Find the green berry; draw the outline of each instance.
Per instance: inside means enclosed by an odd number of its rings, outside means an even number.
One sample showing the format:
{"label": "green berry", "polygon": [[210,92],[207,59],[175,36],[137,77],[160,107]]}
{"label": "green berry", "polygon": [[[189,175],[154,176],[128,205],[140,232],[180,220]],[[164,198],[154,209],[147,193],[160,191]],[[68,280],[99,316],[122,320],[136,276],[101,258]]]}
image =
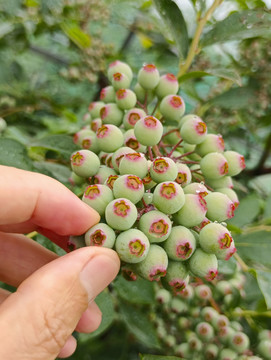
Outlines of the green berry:
{"label": "green berry", "polygon": [[213,318],[211,322],[215,329],[219,330],[224,327],[229,326],[229,320],[225,315],[221,314],[217,315],[219,316]]}
{"label": "green berry", "polygon": [[[121,161],[125,154],[129,154],[136,153],[135,150],[134,150],[129,147],[125,146],[120,148],[115,151],[112,157],[112,164],[115,171],[119,171],[119,166]],[[128,173],[132,173],[134,172],[130,172]]]}
{"label": "green berry", "polygon": [[175,182],[166,181],[156,185],[153,195],[153,203],[157,209],[167,214],[173,214],[177,212],[184,206],[185,202],[185,196],[183,190],[180,185]]}
{"label": "green berry", "polygon": [[139,108],[132,108],[126,112],[123,118],[123,124],[125,129],[128,130],[134,128],[135,125],[137,121],[141,118],[146,116],[146,115],[145,111]]}
{"label": "green berry", "polygon": [[161,288],[156,292],[155,297],[156,301],[161,304],[168,304],[171,300],[171,293],[167,290],[163,288]]}
{"label": "green berry", "polygon": [[193,194],[198,195],[202,197],[205,197],[209,192],[207,188],[203,183],[193,182],[187,185],[183,188],[185,194]]}
{"label": "green berry", "polygon": [[98,129],[98,128],[102,126],[102,122],[101,118],[96,118],[92,120],[91,119],[90,127],[92,131],[96,133],[96,132]]}
{"label": "green berry", "polygon": [[119,90],[120,89],[125,89],[129,88],[131,81],[131,79],[126,75],[123,73],[117,72],[113,74],[111,81],[113,87],[115,91]]}
{"label": "green berry", "polygon": [[136,152],[131,152],[126,154],[122,157],[120,162],[119,171],[121,175],[128,174],[132,174],[136,175],[141,178],[143,178],[147,175],[148,171],[148,165],[147,160],[144,155],[144,154]]}
{"label": "green berry", "polygon": [[115,101],[115,91],[113,87],[113,86],[110,85],[103,88],[102,89],[100,93],[100,100],[105,103],[111,103]]}
{"label": "green berry", "polygon": [[153,180],[157,183],[159,183],[167,181],[174,181],[176,178],[178,173],[177,172],[177,167],[175,163],[171,158],[167,157],[156,157],[158,158],[154,159],[151,165],[150,170],[150,174]]}
{"label": "green berry", "polygon": [[235,215],[234,214],[235,207],[233,203],[229,198],[227,195],[221,193],[216,191],[217,192],[211,192],[204,198],[207,204],[207,210],[206,217],[213,221],[217,221],[221,222],[231,218]]}
{"label": "green berry", "polygon": [[136,95],[132,90],[128,89],[118,89],[116,93],[116,103],[119,108],[123,110],[128,110],[132,108],[136,105],[136,101],[137,101]]}
{"label": "green berry", "polygon": [[210,281],[214,279],[217,275],[218,264],[216,256],[213,254],[208,254],[202,250],[197,248],[189,260],[189,267],[191,271],[195,276],[200,276],[198,277],[204,278],[208,281]]}
{"label": "green berry", "polygon": [[92,119],[99,118],[100,114],[100,112],[101,108],[106,104],[102,101],[93,101],[95,102],[91,102],[88,108],[89,112],[90,112],[91,116]]}
{"label": "green berry", "polygon": [[178,95],[166,95],[162,100],[160,104],[160,111],[163,116],[167,119],[169,120],[178,121],[184,113],[185,111],[185,104],[182,98]]}
{"label": "green berry", "polygon": [[243,156],[237,152],[233,151],[227,151],[223,153],[223,154],[226,159],[228,163],[228,174],[229,176],[233,176],[237,175],[246,167],[245,162],[244,156]]}
{"label": "green berry", "polygon": [[140,69],[137,76],[137,80],[140,85],[146,90],[149,90],[153,89],[158,85],[160,78],[159,72],[155,65],[151,64],[146,64]]}
{"label": "green berry", "polygon": [[[188,307],[186,303],[182,300],[176,296],[175,295],[172,299],[170,306],[173,313],[180,314],[185,313],[188,311]],[[174,294],[177,294],[182,291],[180,289],[179,290],[177,285],[177,287],[177,292]],[[162,278],[162,283],[164,283],[165,278]],[[168,272],[169,266],[168,264],[167,272]],[[182,287],[181,285],[180,288]],[[178,283],[178,280],[177,281]]]}
{"label": "green berry", "polygon": [[100,166],[100,161],[97,155],[93,152],[89,150],[78,150],[80,151],[75,151],[71,156],[71,167],[74,173],[79,176],[86,178],[90,177],[96,174],[97,173]]}
{"label": "green berry", "polygon": [[220,188],[233,188],[233,184],[232,179],[230,176],[224,176],[218,179],[206,179],[207,186],[208,184],[212,189],[216,190]]}
{"label": "green berry", "polygon": [[208,342],[212,340],[214,336],[214,330],[212,326],[209,323],[205,322],[201,322],[199,323],[198,323],[195,329],[195,331],[199,338],[204,342]]}
{"label": "green berry", "polygon": [[109,153],[115,151],[123,145],[124,139],[122,131],[116,126],[111,124],[104,124],[98,129],[96,134],[98,143],[98,145],[101,151],[107,152]]}
{"label": "green berry", "polygon": [[117,60],[109,64],[107,74],[109,81],[111,81],[114,73],[120,72],[121,73],[125,74],[130,80],[131,81],[133,77],[133,73],[132,70],[129,65],[119,60]]}
{"label": "green berry", "polygon": [[112,191],[113,189],[114,183],[119,176],[117,175],[109,175],[104,184],[110,188]]}
{"label": "green berry", "polygon": [[168,216],[161,212],[156,210],[152,210],[142,215],[139,221],[138,227],[148,237],[151,243],[156,243],[161,242],[167,239],[171,231],[172,224],[171,221]]}
{"label": "green berry", "polygon": [[241,332],[236,332],[231,339],[230,343],[230,347],[239,354],[241,354],[246,350],[249,348],[250,342],[248,337],[245,333]]}
{"label": "green berry", "polygon": [[123,111],[119,108],[117,104],[113,103],[107,103],[109,104],[105,104],[105,106],[101,108],[100,112],[100,116],[103,124],[112,124],[118,127],[119,126],[121,125],[123,117]]}
{"label": "green berry", "polygon": [[177,183],[183,187],[188,186],[186,185],[190,184],[192,177],[191,172],[188,166],[185,164],[177,162],[176,164],[177,168],[177,176],[175,180]]}
{"label": "green berry", "polygon": [[207,127],[205,123],[200,119],[191,118],[186,121],[185,122],[182,126],[180,132],[181,130],[181,136],[186,143],[191,144],[199,144],[203,142],[207,135]]}
{"label": "green berry", "polygon": [[205,350],[204,355],[206,360],[213,360],[217,359],[217,357],[219,350],[218,346],[214,344],[207,344],[205,348]]}
{"label": "green berry", "polygon": [[201,196],[192,194],[185,194],[185,200],[184,204],[179,211],[175,214],[174,215],[175,220],[177,224],[182,225],[187,227],[191,227],[199,225],[203,220],[205,217],[207,210],[206,204],[205,200]]}
{"label": "green berry", "polygon": [[198,299],[206,301],[206,300],[210,300],[212,297],[212,292],[209,286],[205,285],[206,284],[202,284],[195,287],[195,294]]}
{"label": "green berry", "polygon": [[4,132],[4,131],[7,127],[7,125],[6,121],[2,118],[0,118],[0,134]]}
{"label": "green berry", "polygon": [[137,152],[145,152],[146,148],[146,146],[142,145],[137,139],[134,132],[134,129],[130,129],[124,133],[124,142],[125,146],[129,147]]}
{"label": "green berry", "polygon": [[231,349],[225,348],[223,348],[219,354],[219,360],[236,360],[238,355],[237,354],[236,352]]}
{"label": "green berry", "polygon": [[271,340],[261,340],[259,343],[257,348],[260,355],[264,357],[265,359],[270,360],[271,358]]}
{"label": "green berry", "polygon": [[176,347],[175,348],[175,353],[176,355],[182,357],[180,358],[188,359],[190,357],[191,353],[191,351],[188,343],[182,342],[184,343],[182,343]]}
{"label": "green berry", "polygon": [[235,209],[239,206],[239,201],[238,197],[236,193],[233,189],[226,187],[222,188],[219,188],[215,190],[217,191],[228,196],[231,201],[233,202]]}
{"label": "green berry", "polygon": [[156,118],[153,116],[147,116],[138,120],[134,127],[134,133],[136,137],[137,140],[143,145],[148,146],[152,146],[158,144],[162,137],[163,131],[163,126],[161,122]]}
{"label": "green berry", "polygon": [[110,190],[110,188],[105,185],[101,184],[94,184],[96,185],[91,185],[87,186],[85,190],[82,198],[83,202],[84,202],[94,209],[102,216],[104,215],[106,207],[112,201],[114,197],[113,196],[112,190]]}
{"label": "green berry", "polygon": [[221,343],[227,345],[230,343],[231,339],[234,335],[235,334],[235,330],[230,327],[231,326],[226,325],[226,326],[221,327],[218,332],[218,337]]}
{"label": "green berry", "polygon": [[155,93],[160,99],[168,95],[173,94],[177,94],[179,86],[178,81],[175,75],[171,73],[167,73],[167,74],[162,75],[159,80],[158,84],[155,89]]}
{"label": "green berry", "polygon": [[209,306],[205,306],[202,310],[201,312],[201,316],[204,320],[208,322],[212,322],[213,320],[219,316],[219,313],[213,308]]}
{"label": "green berry", "polygon": [[113,247],[115,243],[116,236],[114,230],[106,224],[102,223],[99,223],[90,228],[85,234],[85,244],[88,246],[99,246],[109,248],[113,248]]}
{"label": "green berry", "polygon": [[139,202],[142,198],[144,194],[144,186],[142,181],[138,176],[134,175],[123,175],[118,177],[114,183],[113,188],[113,193],[115,198],[119,198],[123,197],[130,200],[131,201],[135,204]]}
{"label": "green berry", "polygon": [[[171,289],[175,295],[179,294],[180,293],[184,290],[187,285],[189,281],[189,275],[187,267],[181,262],[170,260],[169,259],[166,276],[163,278],[162,282],[165,287]],[[178,300],[182,302],[182,301],[178,299]]]}
{"label": "green berry", "polygon": [[98,146],[95,132],[89,129],[82,129],[76,133],[73,137],[73,140],[75,144],[84,149],[87,149],[96,153],[98,152]]}
{"label": "green berry", "polygon": [[228,163],[226,159],[222,154],[217,152],[213,152],[208,154],[204,156],[200,162],[200,168],[204,176],[209,179],[219,179],[228,174]]}
{"label": "green berry", "polygon": [[136,83],[134,87],[134,91],[136,95],[139,102],[143,104],[146,102],[148,104],[152,102],[154,98],[154,95],[152,90],[147,90],[142,87],[139,83]]}
{"label": "green berry", "polygon": [[218,254],[221,250],[228,249],[229,249],[233,240],[231,235],[227,228],[224,226],[218,223],[209,223],[201,229],[199,236],[199,243],[201,247],[205,252],[209,253]]}
{"label": "green berry", "polygon": [[191,257],[196,248],[196,242],[195,238],[193,234],[190,230],[183,226],[173,226],[170,234],[166,241],[164,242],[163,246],[166,251],[168,255],[169,259],[174,260],[185,261]]}
{"label": "green berry", "polygon": [[205,138],[202,142],[197,145],[195,150],[199,155],[203,157],[209,153],[215,152],[222,153],[224,152],[224,148],[225,148],[223,137],[221,135],[211,134],[207,134]]}
{"label": "green berry", "polygon": [[129,200],[125,198],[119,198],[110,202],[107,206],[105,210],[105,218],[108,225],[117,230],[127,230],[132,227],[135,222],[137,218],[137,210],[134,204]]}

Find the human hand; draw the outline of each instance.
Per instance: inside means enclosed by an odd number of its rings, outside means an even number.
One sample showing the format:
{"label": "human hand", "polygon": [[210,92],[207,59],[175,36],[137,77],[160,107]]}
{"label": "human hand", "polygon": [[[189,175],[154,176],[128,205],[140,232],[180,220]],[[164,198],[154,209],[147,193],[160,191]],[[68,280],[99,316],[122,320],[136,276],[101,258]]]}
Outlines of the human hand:
{"label": "human hand", "polygon": [[119,258],[113,250],[95,247],[85,247],[60,257],[28,238],[21,234],[36,231],[40,232],[57,242],[65,241],[68,235],[79,235],[99,221],[99,215],[60,183],[49,177],[40,174],[28,172],[10,167],[0,166],[0,280],[17,288],[16,292],[12,294],[0,288],[0,359],[7,360],[49,360],[54,359],[58,356],[63,358],[71,355],[76,350],[76,341],[71,334],[75,329],[80,332],[92,332],[98,327],[101,321],[101,312],[93,300],[115,277],[119,269]]}

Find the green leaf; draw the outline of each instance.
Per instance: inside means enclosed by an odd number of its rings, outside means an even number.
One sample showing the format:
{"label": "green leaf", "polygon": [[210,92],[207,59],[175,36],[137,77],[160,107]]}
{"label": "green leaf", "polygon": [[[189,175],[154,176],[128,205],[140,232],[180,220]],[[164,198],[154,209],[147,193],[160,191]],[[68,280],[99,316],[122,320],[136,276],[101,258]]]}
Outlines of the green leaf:
{"label": "green leaf", "polygon": [[79,335],[79,342],[84,343],[93,338],[97,337],[109,328],[113,322],[115,317],[115,314],[114,307],[111,295],[108,290],[109,289],[106,289],[96,297],[95,300],[96,303],[100,309],[103,315],[102,317],[102,321],[98,329],[93,332],[89,334],[85,334],[81,333]]}
{"label": "green leaf", "polygon": [[178,49],[179,55],[183,60],[187,55],[189,46],[189,42],[187,29],[186,24],[184,18],[180,9],[177,5],[173,0],[154,0],[155,5],[159,12],[161,17],[163,18],[169,30],[170,31]]}
{"label": "green leaf", "polygon": [[76,149],[77,151],[77,146],[75,145],[71,136],[65,135],[51,135],[43,138],[31,144],[32,147],[39,147],[44,148],[48,150],[54,151],[60,154],[64,159],[64,160],[69,161],[71,155]]}
{"label": "green leaf", "polygon": [[229,15],[228,17],[221,21],[216,23],[210,31],[203,37],[201,42],[201,46],[205,46],[217,43],[234,40],[240,40],[257,37],[271,38],[271,29],[270,25],[271,19],[271,15],[269,11],[263,10],[247,10],[235,12]]}
{"label": "green leaf", "polygon": [[271,218],[271,193],[266,200],[265,203],[265,207],[263,217],[264,219],[269,218]]}
{"label": "green leaf", "polygon": [[39,161],[41,162],[35,162],[35,166],[39,171],[40,172],[48,174],[63,183],[67,183],[71,173],[71,170],[66,166],[61,164],[43,161]]}
{"label": "green leaf", "polygon": [[261,210],[261,199],[256,195],[258,194],[251,194],[241,200],[239,205],[235,212],[234,217],[227,222],[238,227],[242,227],[253,222],[259,214]]}
{"label": "green leaf", "polygon": [[129,330],[140,342],[144,344],[150,348],[156,348],[156,349],[160,348],[159,340],[158,340],[156,331],[153,325],[150,321],[147,315],[148,312],[141,308],[141,310],[136,308],[134,305],[131,305],[121,301],[120,304],[120,311],[123,320],[125,324]]}
{"label": "green leaf", "polygon": [[200,78],[206,76],[214,76],[225,79],[230,80],[240,86],[243,84],[239,75],[235,70],[230,69],[226,69],[220,68],[222,69],[212,69],[204,71],[195,71],[185,74],[179,78],[180,83],[190,79],[196,78]]}
{"label": "green leaf", "polygon": [[231,109],[235,110],[238,109],[247,108],[248,104],[250,104],[257,101],[255,100],[257,100],[254,92],[252,88],[248,87],[244,87],[240,88],[233,88],[210,100],[208,101],[209,105],[215,106],[219,106],[225,109]]}
{"label": "green leaf", "polygon": [[125,280],[121,275],[113,283],[114,288],[119,296],[123,299],[131,303],[146,304],[151,304],[155,301],[155,297],[154,293],[153,284],[149,281],[139,278],[135,281],[129,281]]}
{"label": "green leaf", "polygon": [[141,356],[140,354],[140,359],[143,360],[180,360],[180,357],[170,356],[151,355],[147,354],[142,354]]}
{"label": "green leaf", "polygon": [[0,25],[0,39],[6,35],[14,30],[14,25],[9,22],[2,22]]}
{"label": "green leaf", "polygon": [[268,309],[271,309],[271,271],[257,270],[256,271],[257,275],[257,279],[259,287],[265,299],[266,305]]}
{"label": "green leaf", "polygon": [[271,250],[271,233],[266,231],[259,231],[251,233],[240,235],[235,236],[234,238],[238,253],[244,261],[247,261],[264,265],[271,269],[271,256],[270,258]]}
{"label": "green leaf", "polygon": [[61,27],[63,31],[75,45],[82,49],[90,47],[91,43],[91,39],[90,35],[83,32],[78,25],[72,22],[68,23],[69,22],[65,22],[61,24]]}
{"label": "green leaf", "polygon": [[4,138],[0,138],[0,164],[2,165],[11,166],[22,169],[27,170],[34,170],[34,167],[32,162],[27,153],[27,149],[24,145],[17,141],[13,139]]}

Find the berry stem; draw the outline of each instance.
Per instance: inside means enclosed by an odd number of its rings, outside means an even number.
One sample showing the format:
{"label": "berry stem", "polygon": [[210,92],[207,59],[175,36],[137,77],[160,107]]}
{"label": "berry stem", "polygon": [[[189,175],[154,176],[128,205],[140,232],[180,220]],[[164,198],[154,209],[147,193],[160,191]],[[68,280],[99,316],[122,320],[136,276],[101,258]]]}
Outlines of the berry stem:
{"label": "berry stem", "polygon": [[172,129],[167,132],[163,134],[162,139],[168,135],[174,132],[178,132],[180,130],[177,128],[173,129]]}
{"label": "berry stem", "polygon": [[239,264],[244,272],[248,272],[250,271],[250,267],[247,266],[247,265],[237,253],[236,253],[232,256],[234,256],[236,260]]}
{"label": "berry stem", "polygon": [[194,153],[196,151],[192,151],[185,153],[175,159],[182,159],[182,158],[190,155]]}
{"label": "berry stem", "polygon": [[155,156],[162,156],[162,155],[157,145],[155,145],[152,147],[153,153],[154,151]]}
{"label": "berry stem", "polygon": [[151,114],[153,116],[155,113],[160,103],[160,101],[157,101],[157,102]]}
{"label": "berry stem", "polygon": [[149,146],[147,147],[148,151],[148,154],[151,161],[153,161],[154,157],[153,159],[152,149],[151,146]]}
{"label": "berry stem", "polygon": [[179,140],[178,142],[172,149],[168,155],[168,157],[172,157],[171,156],[176,149],[178,148],[181,143],[182,143],[183,139]]}

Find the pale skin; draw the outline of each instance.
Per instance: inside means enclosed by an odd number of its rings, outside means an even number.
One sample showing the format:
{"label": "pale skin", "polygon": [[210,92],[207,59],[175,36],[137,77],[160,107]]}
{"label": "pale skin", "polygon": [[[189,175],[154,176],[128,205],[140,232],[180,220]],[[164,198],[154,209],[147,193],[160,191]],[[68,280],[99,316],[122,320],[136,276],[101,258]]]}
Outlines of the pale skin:
{"label": "pale skin", "polygon": [[64,358],[68,357],[76,350],[76,339],[71,335],[74,330],[86,333],[93,332],[100,325],[102,314],[93,299],[111,282],[118,273],[120,264],[118,257],[113,250],[95,247],[87,247],[76,250],[66,255],[60,257],[24,235],[30,232],[37,231],[58,242],[65,241],[69,235],[81,235],[100,220],[99,216],[95,211],[85,204],[63,185],[52,178],[39,174],[0,165],[0,280],[17,288],[16,292],[12,294],[0,288],[0,359],[11,360],[52,360],[57,357]]}

